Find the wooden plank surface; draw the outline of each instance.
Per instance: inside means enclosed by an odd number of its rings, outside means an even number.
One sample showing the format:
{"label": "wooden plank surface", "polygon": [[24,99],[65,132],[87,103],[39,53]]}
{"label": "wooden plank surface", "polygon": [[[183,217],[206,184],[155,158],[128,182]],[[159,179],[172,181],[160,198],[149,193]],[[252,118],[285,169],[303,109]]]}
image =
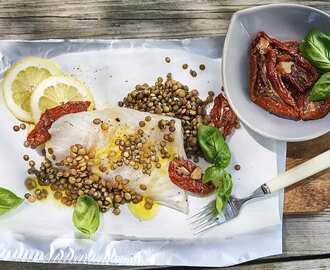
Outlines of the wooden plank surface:
{"label": "wooden plank surface", "polygon": [[13,39],[74,38],[85,38],[90,37],[115,38],[161,37],[165,38],[182,37],[193,37],[222,35],[226,33],[230,17],[235,11],[252,6],[270,3],[298,3],[313,6],[329,12],[330,6],[328,1],[294,1],[280,0],[274,1],[260,0],[221,0],[217,1],[205,0],[188,0],[184,1],[170,0],[120,0],[112,1],[90,0],[6,0],[0,0],[0,38]]}
{"label": "wooden plank surface", "polygon": [[[281,269],[290,270],[315,270],[324,269],[322,270],[330,269],[330,259],[316,259],[312,260],[298,260],[294,261],[280,262],[275,264],[271,262],[260,263],[256,265],[246,265],[231,267],[230,270],[254,270],[258,269],[263,270],[283,270]],[[208,268],[203,268],[206,269]]]}
{"label": "wooden plank surface", "polygon": [[[23,0],[0,0],[0,39],[36,39],[59,38],[139,38],[143,37],[176,38],[224,35],[226,31],[231,16],[235,11],[252,6],[270,3],[296,3],[308,5],[321,9],[330,13],[330,2],[326,0],[322,1],[296,1],[280,0],[274,1],[260,0],[226,0],[222,1],[202,0],[153,0],[115,0],[111,1],[93,0]],[[284,255],[274,258],[265,258],[257,263],[251,262],[246,265],[229,268],[239,270],[248,269],[330,269],[330,208],[314,216],[292,216],[284,218]],[[28,269],[102,269],[127,269],[127,267],[54,265],[1,262],[0,269]],[[315,148],[315,142],[306,145],[296,144],[290,144],[288,148],[288,167],[304,158],[304,147]],[[328,136],[320,145],[329,145]],[[327,175],[324,180],[329,180]]]}
{"label": "wooden plank surface", "polygon": [[[284,214],[297,214],[316,213],[321,211],[328,207],[330,203],[330,167],[328,170],[319,173],[307,179],[301,183],[299,183],[290,187],[285,190]],[[288,144],[287,161],[287,170],[302,163],[313,157],[330,149],[330,133],[329,133],[316,139],[304,142],[294,143]]]}

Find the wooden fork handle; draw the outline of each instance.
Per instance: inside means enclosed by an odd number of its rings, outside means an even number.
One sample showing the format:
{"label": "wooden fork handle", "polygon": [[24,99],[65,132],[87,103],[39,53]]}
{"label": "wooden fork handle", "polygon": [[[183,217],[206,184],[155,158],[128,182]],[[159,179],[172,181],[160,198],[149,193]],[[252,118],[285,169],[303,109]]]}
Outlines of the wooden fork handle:
{"label": "wooden fork handle", "polygon": [[324,170],[330,167],[330,150],[325,152],[299,165],[272,179],[265,184],[268,188],[271,193],[294,184],[306,178]]}

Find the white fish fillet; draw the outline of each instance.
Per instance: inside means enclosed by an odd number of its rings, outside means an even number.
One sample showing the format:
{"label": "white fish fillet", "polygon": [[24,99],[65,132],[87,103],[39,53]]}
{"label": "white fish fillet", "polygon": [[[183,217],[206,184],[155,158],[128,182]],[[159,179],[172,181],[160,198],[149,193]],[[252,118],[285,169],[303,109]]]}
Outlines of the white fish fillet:
{"label": "white fish fillet", "polygon": [[[148,115],[151,116],[151,121],[147,123],[143,129],[150,141],[159,142],[165,133],[157,127],[158,121],[162,119],[174,119],[176,129],[174,142],[168,144],[171,154],[182,158],[186,158],[183,141],[181,123],[179,120],[173,118],[141,112],[125,108],[110,106],[103,110],[70,114],[63,116],[54,123],[49,131],[51,135],[51,139],[46,144],[46,148],[52,148],[57,160],[62,160],[69,152],[70,145],[80,144],[89,149],[94,148],[101,153],[109,151],[114,145],[108,143],[114,140],[121,134],[129,134],[135,131],[139,128],[138,123]],[[149,196],[163,205],[175,209],[184,213],[188,213],[188,206],[186,194],[183,190],[173,184],[169,178],[167,171],[169,160],[162,160],[160,169],[154,168],[150,176],[144,174],[140,171],[125,165],[108,173],[106,177],[110,179],[116,175],[120,175],[130,180],[129,187],[142,195]],[[92,121],[96,118],[100,118],[101,120],[109,123],[109,129],[105,132],[100,129],[100,125],[95,125]],[[139,187],[140,184],[144,184],[148,187],[146,191],[142,191]]]}

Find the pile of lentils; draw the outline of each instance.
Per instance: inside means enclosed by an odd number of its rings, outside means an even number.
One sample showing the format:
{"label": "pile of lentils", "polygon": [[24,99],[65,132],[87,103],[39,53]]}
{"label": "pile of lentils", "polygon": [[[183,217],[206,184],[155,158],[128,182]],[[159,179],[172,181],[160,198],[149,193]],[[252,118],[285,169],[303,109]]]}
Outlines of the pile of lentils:
{"label": "pile of lentils", "polygon": [[[45,157],[38,170],[34,161],[29,159],[28,155],[23,156],[24,160],[28,162],[29,166],[28,173],[30,175],[25,182],[25,186],[30,192],[25,194],[25,198],[30,202],[38,200],[42,200],[48,197],[48,189],[52,193],[55,199],[67,206],[75,206],[78,197],[84,195],[88,195],[95,199],[103,213],[111,210],[113,214],[120,215],[120,205],[132,202],[136,204],[142,201],[143,197],[139,194],[131,190],[128,186],[129,180],[119,175],[110,180],[106,180],[91,171],[89,166],[94,158],[94,153],[87,151],[81,144],[71,146],[69,155],[65,157],[62,161],[55,163]],[[146,197],[144,207],[147,209],[151,209],[153,205],[153,200]],[[142,184],[140,186],[141,191],[145,191],[148,187]],[[52,149],[48,149],[48,152],[53,153]]]}
{"label": "pile of lentils", "polygon": [[160,76],[153,86],[146,83],[136,86],[123,100],[118,102],[119,106],[157,114],[162,114],[180,119],[182,124],[185,150],[188,158],[193,158],[195,162],[198,162],[198,157],[203,155],[198,145],[197,138],[197,128],[199,124],[210,124],[210,118],[207,114],[207,105],[213,102],[214,92],[210,91],[207,98],[203,101],[199,96],[198,90],[194,89],[190,91],[188,86],[181,83],[173,79],[171,73],[169,73],[165,81]]}

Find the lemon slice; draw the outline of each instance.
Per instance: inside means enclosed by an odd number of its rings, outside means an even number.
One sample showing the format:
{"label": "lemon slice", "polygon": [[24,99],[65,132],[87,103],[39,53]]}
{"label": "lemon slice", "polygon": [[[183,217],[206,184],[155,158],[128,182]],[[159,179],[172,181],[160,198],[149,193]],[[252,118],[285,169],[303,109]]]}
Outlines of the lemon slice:
{"label": "lemon slice", "polygon": [[91,103],[90,109],[94,107],[94,103],[93,98],[88,87],[84,83],[80,81],[76,78],[72,76],[64,76],[52,76],[41,82],[37,87],[33,93],[31,97],[31,111],[34,122],[38,121],[42,113],[47,109],[60,105],[69,101],[90,101]]}
{"label": "lemon slice", "polygon": [[30,103],[30,98],[32,93],[40,82],[48,78],[53,75],[61,75],[62,73],[58,64],[51,60],[43,58],[30,56],[20,60],[14,64],[5,72],[3,82],[3,90],[5,102],[9,110],[20,120],[30,122],[32,121]]}

